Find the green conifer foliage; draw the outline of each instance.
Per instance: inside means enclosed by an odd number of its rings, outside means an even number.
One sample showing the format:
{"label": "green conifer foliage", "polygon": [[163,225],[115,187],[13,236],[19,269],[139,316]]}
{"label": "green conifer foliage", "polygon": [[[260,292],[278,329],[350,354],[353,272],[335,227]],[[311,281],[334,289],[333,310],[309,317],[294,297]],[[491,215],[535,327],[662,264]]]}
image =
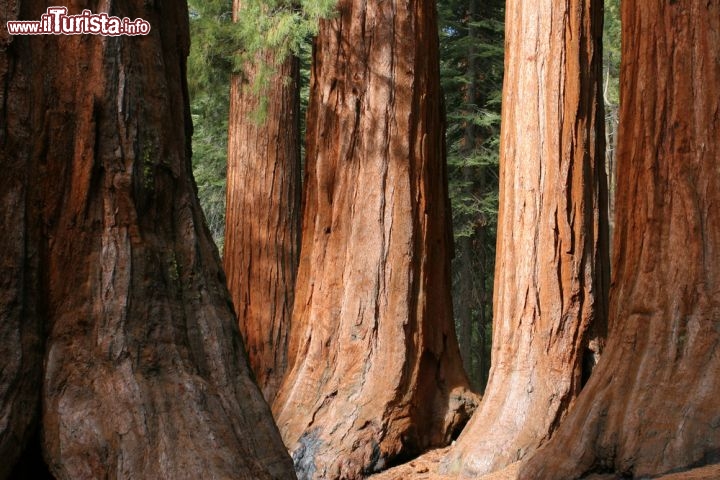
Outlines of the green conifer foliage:
{"label": "green conifer foliage", "polygon": [[[260,66],[254,88],[260,99],[264,100],[263,79],[272,74],[275,64],[290,55],[300,56],[303,67],[301,83],[304,87],[302,98],[302,113],[307,102],[307,88],[309,73],[310,40],[316,34],[319,19],[333,15],[335,0],[310,0],[295,2],[268,0],[247,0],[237,14],[237,22],[233,22],[232,0],[189,0],[192,43],[188,64],[188,79],[194,128],[193,141],[193,170],[202,206],[214,240],[222,252],[225,221],[225,193],[227,154],[227,137],[229,106],[229,82],[231,74],[241,73],[241,67],[247,60],[255,58],[257,52],[269,49],[274,52],[275,62]],[[260,121],[265,114],[265,103],[261,101],[254,120]],[[300,118],[304,125],[304,112]]]}
{"label": "green conifer foliage", "polygon": [[453,291],[456,326],[466,369],[475,388],[482,390],[489,367],[492,309],[492,293],[498,202],[498,160],[504,47],[504,1],[444,0],[439,3],[441,51],[441,74],[446,103],[449,188],[453,211],[453,224],[455,243],[455,258],[453,264]]}

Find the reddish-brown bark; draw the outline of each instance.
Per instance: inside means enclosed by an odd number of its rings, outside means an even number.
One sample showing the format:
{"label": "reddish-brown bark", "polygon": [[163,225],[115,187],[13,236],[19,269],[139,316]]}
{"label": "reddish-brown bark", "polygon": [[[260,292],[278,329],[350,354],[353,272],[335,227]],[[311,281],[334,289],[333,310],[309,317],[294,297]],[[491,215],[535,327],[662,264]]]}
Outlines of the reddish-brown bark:
{"label": "reddish-brown bark", "polygon": [[559,6],[551,0],[511,0],[507,2],[506,53],[501,142],[500,201],[494,300],[492,367],[482,404],[443,462],[442,472],[477,475],[492,472],[526,456],[549,439],[583,387],[583,363],[591,365],[599,350],[606,317],[608,267],[607,248],[606,187],[603,158],[601,64],[602,0],[572,0]]}
{"label": "reddish-brown bark", "polygon": [[618,151],[617,201],[608,347],[600,364],[574,408],[551,442],[534,456],[522,471],[522,479],[575,479],[591,471],[612,472],[642,478],[720,461],[720,410],[717,405],[720,386],[720,175],[718,168],[720,155],[720,1],[698,0],[676,2],[656,1],[622,3],[623,54],[621,76],[621,104]]}
{"label": "reddish-brown bark", "polygon": [[[231,87],[228,151],[226,226],[225,230],[224,263],[230,293],[237,312],[240,328],[256,379],[267,401],[272,403],[287,368],[287,347],[298,259],[299,237],[300,184],[298,62],[296,58],[289,58],[280,65],[274,65],[274,55],[265,51],[256,56],[257,63],[273,69],[268,82],[260,87],[261,92],[257,94],[257,67],[246,63],[242,75],[232,76]],[[265,96],[266,108],[262,119],[257,119],[260,114],[259,95]],[[240,0],[235,0],[235,12],[240,8]]]}
{"label": "reddish-brown bark", "polygon": [[[39,264],[39,279],[32,268],[20,272],[32,286],[22,304],[42,309],[48,332],[42,390],[43,454],[56,479],[99,478],[292,478],[292,465],[260,392],[251,377],[218,257],[198,204],[190,167],[189,135],[191,131],[185,75],[185,60],[189,45],[186,3],[132,1],[111,4],[111,15],[149,20],[153,30],[147,37],[53,36],[15,37],[0,53],[3,70],[1,119],[3,166],[9,165],[16,182],[11,193],[3,198],[3,217],[19,219],[11,238],[26,244],[14,251],[26,265]],[[47,1],[2,1],[0,9],[35,21],[45,12]],[[82,6],[102,12],[108,2],[86,2]],[[32,234],[35,222],[42,228],[40,237]],[[2,292],[16,296],[13,284]],[[37,371],[30,355],[27,370]],[[70,13],[79,13],[81,6],[74,3]],[[34,399],[22,407],[33,410]]]}
{"label": "reddish-brown bark", "polygon": [[383,468],[401,456],[415,454],[428,446],[444,444],[465,421],[474,405],[462,367],[452,319],[449,277],[450,234],[439,80],[437,24],[434,1],[341,0],[335,19],[322,22],[315,46],[307,127],[307,155],[302,246],[289,348],[290,369],[273,406],[283,438],[291,451],[299,478],[353,479]]}

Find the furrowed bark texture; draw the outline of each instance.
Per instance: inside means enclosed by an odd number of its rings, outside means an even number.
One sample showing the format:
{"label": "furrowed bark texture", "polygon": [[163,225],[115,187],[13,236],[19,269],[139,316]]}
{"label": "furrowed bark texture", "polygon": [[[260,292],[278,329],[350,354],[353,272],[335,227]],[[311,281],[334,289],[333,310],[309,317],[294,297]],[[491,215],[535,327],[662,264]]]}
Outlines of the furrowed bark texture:
{"label": "furrowed bark texture", "polygon": [[273,407],[283,438],[291,451],[299,478],[354,479],[384,468],[400,456],[416,454],[428,446],[445,444],[466,421],[475,404],[463,371],[452,319],[449,276],[450,232],[439,83],[438,42],[434,2],[422,0],[403,1],[341,0],[337,18],[322,22],[315,46],[308,117],[307,154],[302,246],[289,348],[290,369]]}
{"label": "furrowed bark texture", "polygon": [[[191,131],[185,75],[185,60],[189,47],[187,10],[185,3],[133,1],[112,6],[111,15],[149,20],[151,35],[136,37],[60,36],[16,36],[2,56],[1,65],[8,65],[3,84],[2,144],[8,161],[27,172],[25,200],[2,205],[6,215],[26,216],[25,224],[40,223],[43,232],[38,244],[27,248],[39,250],[41,295],[29,300],[45,306],[48,332],[42,390],[43,451],[51,472],[58,479],[99,478],[292,478],[292,465],[260,392],[252,381],[218,257],[197,201],[190,165],[189,136]],[[39,19],[49,4],[38,1],[10,2],[10,11],[18,8],[22,19]],[[107,2],[85,2],[70,8],[71,15],[86,7],[97,13],[107,11]],[[33,261],[28,250],[23,261]]]}
{"label": "furrowed bark texture", "polygon": [[592,471],[614,472],[640,478],[720,461],[720,412],[717,399],[720,388],[720,244],[720,94],[720,1],[688,0],[674,3],[629,1],[622,3],[623,48],[616,216],[608,346],[602,360],[575,407],[552,441],[530,460],[521,477],[528,479],[573,479]]}
{"label": "furrowed bark texture", "polygon": [[573,0],[560,6],[550,0],[524,1],[512,0],[507,3],[506,54],[501,142],[500,203],[495,283],[492,367],[482,404],[441,465],[441,471],[477,475],[493,471],[522,458],[548,440],[565,415],[583,386],[583,364],[599,353],[606,316],[608,274],[606,200],[602,128],[601,63],[602,2],[597,0]]}
{"label": "furrowed bark texture", "polygon": [[[257,75],[256,68],[249,64],[244,67],[244,74],[232,77],[228,147],[227,195],[224,263],[229,289],[238,317],[251,367],[267,401],[272,403],[286,371],[288,339],[298,258],[299,238],[300,184],[298,62],[296,58],[289,58],[272,72],[268,83],[259,94],[252,92]],[[267,98],[267,111],[261,124],[254,120],[259,110],[258,94]],[[266,53],[257,55],[258,62],[273,65],[273,55]],[[235,0],[234,11],[238,11],[241,2]]]}
{"label": "furrowed bark texture", "polygon": [[[4,21],[17,20],[19,6],[13,1],[0,0],[0,10],[3,14],[0,32],[0,119],[0,210],[0,304],[0,460],[0,479],[7,477],[39,424],[43,352],[42,302],[39,297],[38,237],[40,225],[37,218],[30,218],[29,213],[34,201],[29,186],[34,180],[27,168],[31,153],[26,147],[35,133],[29,123],[29,85],[25,82],[8,82],[13,75],[12,38],[7,32]],[[17,121],[9,122],[10,117]]]}

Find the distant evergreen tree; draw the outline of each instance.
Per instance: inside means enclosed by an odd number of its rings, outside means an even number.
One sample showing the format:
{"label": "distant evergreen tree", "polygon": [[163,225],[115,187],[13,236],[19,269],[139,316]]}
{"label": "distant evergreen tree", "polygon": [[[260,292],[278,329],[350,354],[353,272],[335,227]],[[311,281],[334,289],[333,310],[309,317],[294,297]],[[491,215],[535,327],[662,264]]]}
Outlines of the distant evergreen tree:
{"label": "distant evergreen tree", "polygon": [[614,225],[616,174],[616,151],[620,104],[619,85],[621,51],[620,32],[621,27],[620,18],[620,0],[605,0],[603,43],[603,61],[604,65],[603,72],[604,76],[603,93],[605,107],[606,157],[606,167],[608,176],[609,196],[609,216],[611,231]]}
{"label": "distant evergreen tree", "polygon": [[193,172],[198,189],[198,194],[206,219],[214,240],[222,253],[223,247],[225,219],[225,187],[227,152],[227,136],[229,105],[229,80],[233,65],[229,50],[220,47],[229,43],[232,15],[232,0],[210,1],[191,0],[189,4],[191,40],[191,49],[188,61],[188,83],[194,132],[192,140],[192,151]]}
{"label": "distant evergreen tree", "polygon": [[453,262],[453,291],[456,325],[466,369],[476,389],[483,389],[489,367],[492,309],[492,293],[498,201],[498,159],[504,48],[504,0],[481,2],[477,0],[442,0],[438,6],[440,18],[441,72],[447,112],[447,139],[450,192],[453,210],[453,223],[455,243],[455,258]]}

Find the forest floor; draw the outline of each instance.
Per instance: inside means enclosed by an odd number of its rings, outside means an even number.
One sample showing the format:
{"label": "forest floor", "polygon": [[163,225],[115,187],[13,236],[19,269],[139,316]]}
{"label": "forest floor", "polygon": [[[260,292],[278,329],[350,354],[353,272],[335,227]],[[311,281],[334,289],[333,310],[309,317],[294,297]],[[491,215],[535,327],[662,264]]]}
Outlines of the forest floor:
{"label": "forest floor", "polygon": [[[438,464],[451,447],[441,449],[433,450],[407,463],[370,477],[370,480],[464,480],[468,478],[455,475],[443,475],[438,473]],[[656,477],[659,480],[720,480],[720,464],[716,464],[683,472]],[[519,462],[499,471],[480,477],[475,480],[519,480],[518,472]],[[617,480],[621,478],[614,475],[596,475],[583,478],[586,480]]]}
{"label": "forest floor", "polygon": [[[447,447],[430,451],[411,461],[375,475],[371,476],[369,480],[452,480],[466,478],[456,475],[443,475],[438,472],[439,462],[449,450],[452,447]],[[480,478],[483,480],[517,480],[517,464],[514,464],[501,471],[486,475]]]}

